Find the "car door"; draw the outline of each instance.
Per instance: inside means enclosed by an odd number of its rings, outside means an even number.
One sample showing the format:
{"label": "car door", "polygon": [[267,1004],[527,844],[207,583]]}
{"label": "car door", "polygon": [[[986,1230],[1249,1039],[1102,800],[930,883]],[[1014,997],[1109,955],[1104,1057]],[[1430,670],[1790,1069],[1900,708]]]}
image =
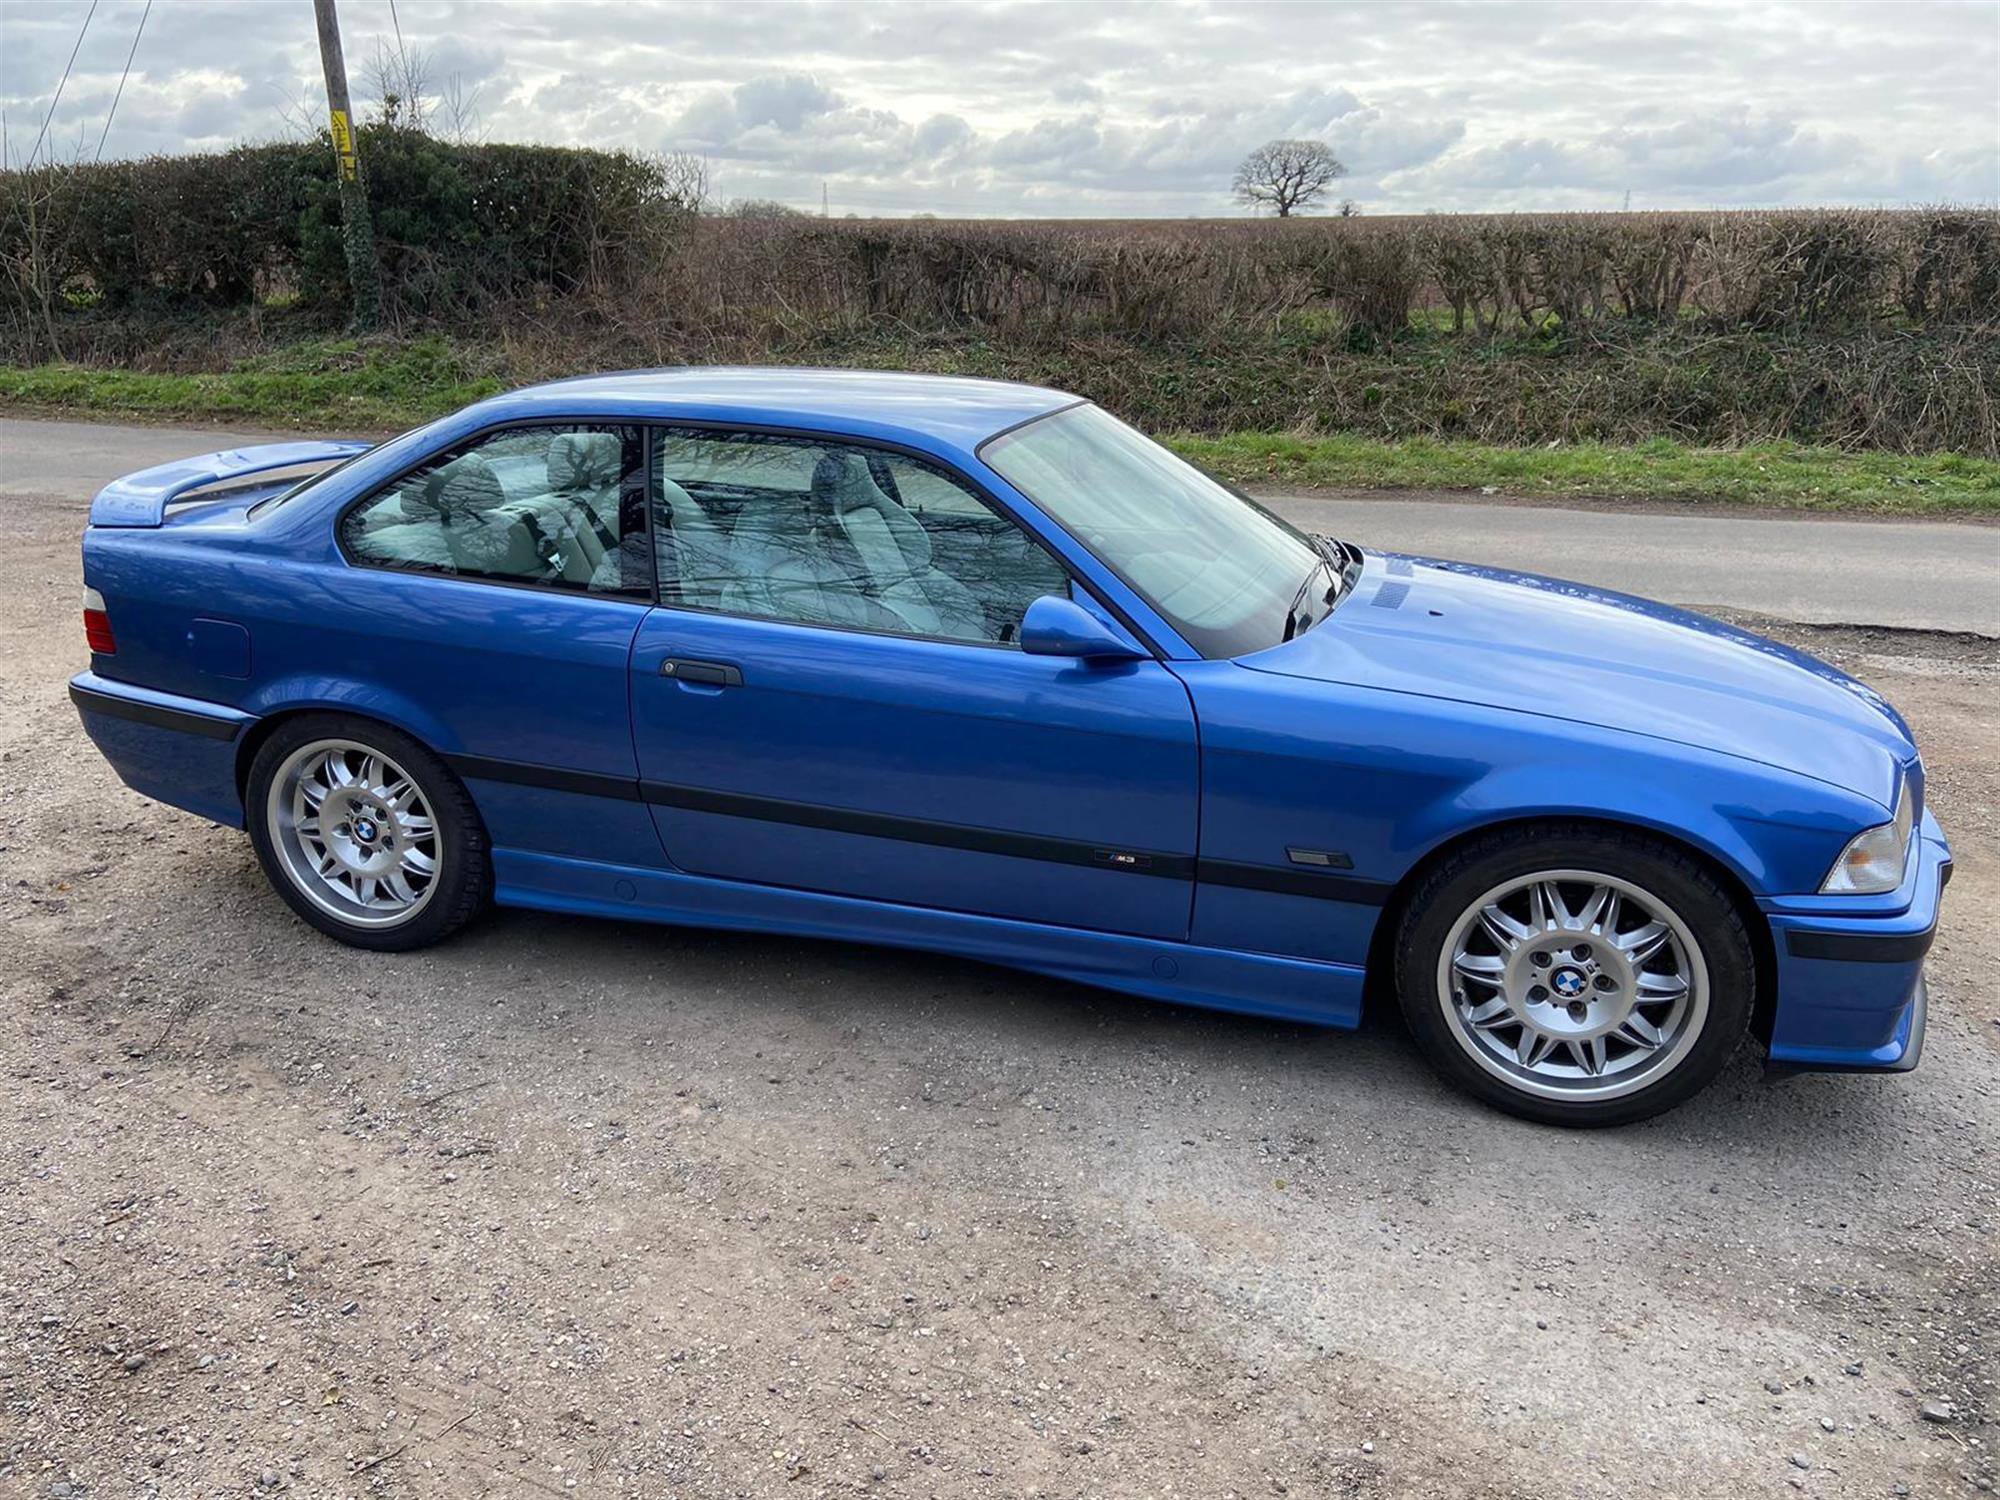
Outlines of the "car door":
{"label": "car door", "polygon": [[672,427],[654,432],[651,468],[662,605],[643,622],[632,654],[632,713],[640,776],[666,853],[679,868],[704,875],[987,915],[1177,939],[1189,930],[1199,765],[1194,718],[1185,686],[1154,659],[1105,666],[1026,654],[1017,647],[1021,617],[1031,599],[1072,587],[1057,559],[970,484],[927,460],[831,438]]}
{"label": "car door", "polygon": [[335,526],[344,564],[319,587],[295,589],[310,630],[272,644],[297,655],[296,671],[327,676],[331,693],[355,708],[403,723],[436,748],[470,787],[496,847],[628,863],[663,864],[649,817],[637,801],[627,688],[630,648],[654,593],[639,428],[568,423],[514,425],[478,436],[414,468],[344,509]]}

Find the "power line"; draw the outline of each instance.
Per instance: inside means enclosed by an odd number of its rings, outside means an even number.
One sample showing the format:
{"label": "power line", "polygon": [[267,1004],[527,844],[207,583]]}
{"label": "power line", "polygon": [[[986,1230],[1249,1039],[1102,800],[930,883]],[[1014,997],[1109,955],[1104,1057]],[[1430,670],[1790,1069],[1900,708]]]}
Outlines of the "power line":
{"label": "power line", "polygon": [[[404,101],[407,121],[421,128],[423,123],[423,102],[412,70],[408,52],[401,30],[396,0],[388,0],[396,42],[397,59],[400,70],[400,77],[394,91],[407,95]],[[385,84],[385,93],[389,92]]]}
{"label": "power line", "polygon": [[408,89],[411,84],[409,59],[401,30],[395,0],[388,0],[396,40],[397,52],[403,75],[401,86]]}
{"label": "power line", "polygon": [[92,0],[67,64],[45,117],[34,147],[31,152],[24,169],[31,167],[47,134],[48,129],[63,92],[97,6],[98,0]]}
{"label": "power line", "polygon": [[146,0],[128,57],[108,112],[96,153],[96,160],[101,161],[108,134],[133,64],[137,48],[149,16],[152,0]]}

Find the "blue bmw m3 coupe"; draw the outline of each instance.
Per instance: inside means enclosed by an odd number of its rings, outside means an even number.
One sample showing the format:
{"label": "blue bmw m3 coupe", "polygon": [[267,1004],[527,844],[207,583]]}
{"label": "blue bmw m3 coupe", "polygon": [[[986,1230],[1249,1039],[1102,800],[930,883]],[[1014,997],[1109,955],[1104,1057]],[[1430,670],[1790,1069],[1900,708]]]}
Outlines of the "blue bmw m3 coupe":
{"label": "blue bmw m3 coupe", "polygon": [[1298,531],[1083,400],[1018,384],[869,372],[692,368],[567,380],[491,399],[381,445],[313,440],[221,452],[123,477],[96,496],[83,544],[90,668],[71,683],[87,732],[133,789],[248,833],[275,890],[301,918],[342,943],[399,951],[438,941],[492,905],[869,941],[964,955],[1156,998],[1352,1028],[1368,995],[1394,999],[1421,1049],[1448,1080],[1517,1115],[1578,1126],[1637,1120],[1687,1100],[1753,1035],[1780,1067],[1896,1071],[1916,1065],[1926,1018],[1922,966],[1951,864],[1908,727],[1875,692],[1808,655],[1696,615],[1567,582],[1372,551]]}

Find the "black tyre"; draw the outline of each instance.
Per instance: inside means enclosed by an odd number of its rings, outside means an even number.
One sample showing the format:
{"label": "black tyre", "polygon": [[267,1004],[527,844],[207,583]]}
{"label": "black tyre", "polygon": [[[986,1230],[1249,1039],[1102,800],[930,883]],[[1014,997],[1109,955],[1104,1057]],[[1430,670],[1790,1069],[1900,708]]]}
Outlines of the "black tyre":
{"label": "black tyre", "polygon": [[1559,824],[1498,831],[1452,853],[1414,891],[1397,935],[1394,978],[1402,1012],[1420,1048],[1444,1078],[1500,1109],[1533,1121],[1572,1126],[1612,1126],[1654,1116],[1685,1101],[1715,1079],[1743,1038],[1755,1000],[1756,964],[1751,939],[1735,903],[1705,867],[1670,845],[1640,833]]}
{"label": "black tyre", "polygon": [[259,747],[246,777],[246,827],[271,885],[301,918],[328,935],[356,947],[385,951],[407,951],[436,942],[461,927],[486,906],[493,885],[486,831],[464,787],[432,752],[405,734],[372,721],[315,712],[285,722]]}

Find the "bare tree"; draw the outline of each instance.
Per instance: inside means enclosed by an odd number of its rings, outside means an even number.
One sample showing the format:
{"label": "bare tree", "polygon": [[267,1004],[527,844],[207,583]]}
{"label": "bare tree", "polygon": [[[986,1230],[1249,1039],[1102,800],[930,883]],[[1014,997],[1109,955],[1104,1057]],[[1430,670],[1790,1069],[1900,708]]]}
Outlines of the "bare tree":
{"label": "bare tree", "polygon": [[700,214],[707,207],[710,194],[707,163],[704,158],[682,151],[652,153],[649,159],[656,169],[662,195],[667,205],[679,213]]}
{"label": "bare tree", "polygon": [[480,144],[486,139],[483,118],[479,105],[480,91],[475,87],[468,90],[461,74],[454,72],[446,80],[440,91],[431,114],[434,133],[455,144],[462,145]]}
{"label": "bare tree", "polygon": [[303,95],[282,84],[272,84],[273,89],[283,101],[276,108],[284,136],[289,139],[312,140],[323,127],[322,117],[323,105],[308,93]]}
{"label": "bare tree", "polygon": [[412,130],[459,145],[477,145],[486,138],[478,87],[467,87],[461,74],[454,72],[438,81],[432,54],[422,49],[406,48],[400,41],[392,48],[377,37],[371,58],[364,71],[364,88],[374,98],[378,121],[386,125]]}
{"label": "bare tree", "polygon": [[364,88],[376,98],[379,119],[384,124],[421,131],[425,128],[432,85],[430,59],[420,48],[413,54],[399,44],[391,49],[378,36],[375,40],[372,57],[364,69]]}
{"label": "bare tree", "polygon": [[727,218],[758,221],[796,219],[808,217],[803,211],[783,202],[769,199],[752,198],[730,200],[721,208],[721,215]]}
{"label": "bare tree", "polygon": [[1346,174],[1347,168],[1324,143],[1316,140],[1274,140],[1255,150],[1239,164],[1232,187],[1237,200],[1254,208],[1271,208],[1279,218],[1312,209],[1334,181]]}
{"label": "bare tree", "polygon": [[75,169],[75,163],[63,165],[49,159],[17,169],[5,161],[6,151],[0,149],[0,163],[14,180],[7,209],[21,217],[0,240],[5,247],[5,258],[0,260],[0,282],[21,301],[21,328],[32,330],[38,320],[44,330],[50,355],[59,361],[64,355],[58,339],[56,305],[59,295],[59,273],[51,263],[57,259],[53,220],[56,201],[64,177]]}

